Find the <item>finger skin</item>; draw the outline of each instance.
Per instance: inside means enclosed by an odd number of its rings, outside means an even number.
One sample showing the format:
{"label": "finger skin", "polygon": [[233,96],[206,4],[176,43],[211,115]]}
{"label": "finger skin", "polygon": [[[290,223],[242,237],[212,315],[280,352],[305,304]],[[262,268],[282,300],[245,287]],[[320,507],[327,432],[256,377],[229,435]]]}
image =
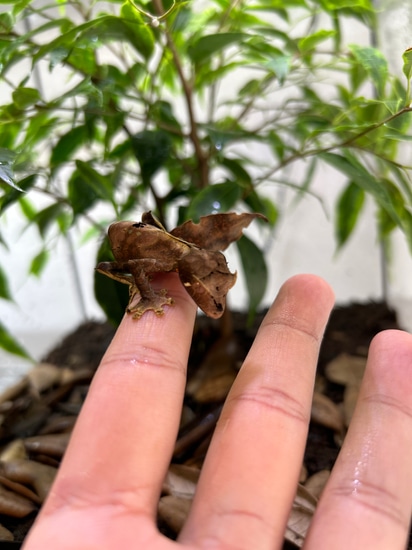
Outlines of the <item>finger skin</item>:
{"label": "finger skin", "polygon": [[295,492],[305,446],[319,345],[333,302],[333,294],[328,285],[317,277],[306,275],[293,277],[282,288],[275,302],[263,322],[251,351],[246,358],[227,400],[205,461],[190,515],[179,539],[183,543],[209,549],[263,550],[281,547],[286,523]]}
{"label": "finger skin", "polygon": [[[130,528],[128,514],[137,518],[141,515],[147,516],[153,524],[162,482],[169,463],[178,428],[186,378],[186,367],[196,311],[196,307],[175,274],[155,280],[158,287],[167,287],[175,302],[175,307],[165,307],[165,314],[161,318],[148,311],[139,322],[126,315],[102,361],[92,383],[56,480],[24,550],[34,550],[48,548],[66,548],[64,542],[68,539],[67,548],[89,548],[87,541],[91,543],[90,548],[109,548],[105,525],[110,526],[110,534],[115,535],[116,548],[121,548],[124,523]],[[78,546],[74,546],[73,538],[78,531]],[[97,509],[104,511],[99,517]]]}
{"label": "finger skin", "polygon": [[371,345],[366,369],[356,409],[342,449],[320,502],[304,548],[308,550],[347,549],[401,550],[405,548],[412,508],[412,476],[411,467],[412,433],[412,336],[400,331],[386,331],[376,336]]}

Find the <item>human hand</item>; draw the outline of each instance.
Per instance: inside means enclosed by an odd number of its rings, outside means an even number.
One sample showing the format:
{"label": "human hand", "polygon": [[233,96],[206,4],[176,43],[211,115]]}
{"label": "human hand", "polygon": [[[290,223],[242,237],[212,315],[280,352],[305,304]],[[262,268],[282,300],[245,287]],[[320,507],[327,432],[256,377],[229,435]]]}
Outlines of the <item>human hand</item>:
{"label": "human hand", "polygon": [[[125,317],[96,374],[53,487],[24,546],[25,550],[147,549],[166,550],[176,548],[230,550],[261,550],[281,548],[286,524],[293,501],[305,446],[319,345],[333,302],[332,292],[325,282],[314,276],[297,276],[286,282],[265,319],[227,399],[206,458],[190,514],[177,543],[167,539],[157,531],[155,523],[158,500],[177,434],[185,385],[186,366],[196,309],[175,275],[167,275],[167,285],[176,307],[167,308],[163,318],[147,315],[137,323],[129,317]],[[339,457],[320,501],[305,545],[305,549],[352,549],[397,550],[405,547],[412,504],[412,471],[409,453],[412,448],[412,336],[400,331],[387,331],[377,336],[371,345],[367,367],[356,411]]]}

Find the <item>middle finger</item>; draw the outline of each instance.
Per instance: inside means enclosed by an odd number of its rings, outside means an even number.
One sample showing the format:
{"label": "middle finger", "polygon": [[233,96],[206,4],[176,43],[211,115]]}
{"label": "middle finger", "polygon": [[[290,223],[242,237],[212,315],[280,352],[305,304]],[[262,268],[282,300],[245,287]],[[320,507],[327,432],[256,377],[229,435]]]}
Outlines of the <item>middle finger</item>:
{"label": "middle finger", "polygon": [[304,450],[310,411],[314,377],[320,340],[333,302],[332,292],[326,283],[315,276],[298,276],[288,281],[282,288],[275,302],[264,321],[248,356],[229,395],[206,459],[190,515],[181,535],[182,542],[196,544],[201,548],[272,549],[281,543],[287,519],[295,493]]}

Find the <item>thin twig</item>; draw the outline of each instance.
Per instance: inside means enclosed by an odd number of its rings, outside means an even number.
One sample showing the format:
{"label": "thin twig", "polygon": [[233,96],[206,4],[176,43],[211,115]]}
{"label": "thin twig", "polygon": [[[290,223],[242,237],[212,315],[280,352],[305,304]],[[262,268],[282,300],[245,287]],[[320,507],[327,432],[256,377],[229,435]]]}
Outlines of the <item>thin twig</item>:
{"label": "thin twig", "polygon": [[[184,73],[180,58],[178,54],[177,49],[171,34],[167,25],[167,19],[164,26],[164,33],[167,45],[171,51],[175,66],[179,76],[186,102],[186,106],[188,114],[190,125],[189,135],[194,148],[198,163],[199,173],[199,187],[204,189],[209,183],[209,173],[208,158],[202,147],[198,132],[198,125],[195,116],[194,111],[192,91],[192,87]],[[160,0],[154,0],[154,4],[157,12],[160,15],[164,12]]]}
{"label": "thin twig", "polygon": [[289,157],[285,159],[262,176],[259,180],[264,180],[269,178],[276,172],[284,168],[293,162],[297,160],[329,152],[338,149],[348,147],[354,144],[357,140],[371,132],[385,125],[406,113],[412,112],[412,107],[403,107],[401,110],[385,119],[370,126],[359,133],[338,143],[325,147],[311,149],[304,152],[299,151],[293,154]]}

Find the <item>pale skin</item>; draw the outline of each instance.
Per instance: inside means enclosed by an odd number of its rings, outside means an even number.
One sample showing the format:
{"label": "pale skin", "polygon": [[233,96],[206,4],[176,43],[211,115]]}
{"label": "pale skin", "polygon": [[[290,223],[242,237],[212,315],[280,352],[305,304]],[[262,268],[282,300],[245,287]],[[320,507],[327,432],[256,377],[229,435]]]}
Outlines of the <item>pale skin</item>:
{"label": "pale skin", "polygon": [[[305,445],[318,351],[325,325],[333,304],[333,293],[324,280],[303,274],[285,282],[265,319],[228,397],[204,465],[192,509],[178,541],[174,542],[159,534],[155,525],[157,503],[176,437],[184,392],[186,365],[196,308],[175,274],[167,274],[153,282],[158,288],[167,287],[176,305],[166,308],[163,318],[147,312],[137,323],[129,315],[125,317],[96,374],[54,486],[24,546],[24,550],[90,550],[147,549],[272,550],[281,548],[285,526],[296,488]],[[394,330],[381,333],[371,343],[366,372],[357,407],[342,450],[320,502],[304,547],[308,550],[404,549],[406,543],[412,504],[412,468],[410,462],[412,443],[412,335]]]}

